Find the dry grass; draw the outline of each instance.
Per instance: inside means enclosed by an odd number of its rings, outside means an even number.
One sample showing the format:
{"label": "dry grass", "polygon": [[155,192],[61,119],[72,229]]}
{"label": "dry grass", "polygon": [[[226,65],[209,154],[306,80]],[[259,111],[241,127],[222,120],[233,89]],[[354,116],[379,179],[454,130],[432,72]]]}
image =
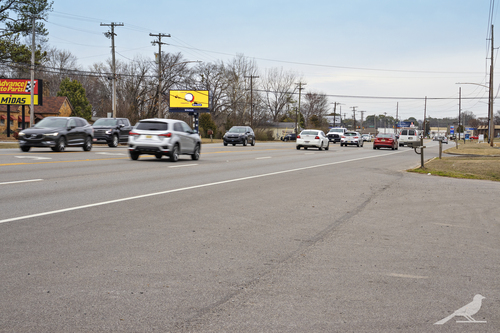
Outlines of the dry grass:
{"label": "dry grass", "polygon": [[477,141],[470,142],[466,141],[465,145],[462,140],[459,144],[457,150],[455,142],[450,142],[449,144],[451,147],[445,150],[444,149],[444,153],[452,154],[465,155],[473,155],[494,156],[500,156],[500,141],[494,141],[494,147],[492,147],[487,143],[477,143]]}
{"label": "dry grass", "polygon": [[434,159],[426,163],[424,169],[419,168],[408,171],[413,172],[422,173],[455,178],[478,179],[497,181],[500,181],[500,157],[466,157],[459,156],[455,157],[450,157],[439,159]]}

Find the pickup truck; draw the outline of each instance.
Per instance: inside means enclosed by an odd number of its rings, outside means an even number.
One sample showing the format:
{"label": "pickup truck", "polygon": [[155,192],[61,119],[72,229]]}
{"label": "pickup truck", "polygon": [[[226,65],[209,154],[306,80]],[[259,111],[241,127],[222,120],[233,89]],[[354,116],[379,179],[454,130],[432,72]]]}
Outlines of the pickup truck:
{"label": "pickup truck", "polygon": [[341,137],[347,132],[347,129],[345,128],[331,128],[327,134],[325,135],[328,137],[329,141],[334,143],[339,142],[341,141]]}

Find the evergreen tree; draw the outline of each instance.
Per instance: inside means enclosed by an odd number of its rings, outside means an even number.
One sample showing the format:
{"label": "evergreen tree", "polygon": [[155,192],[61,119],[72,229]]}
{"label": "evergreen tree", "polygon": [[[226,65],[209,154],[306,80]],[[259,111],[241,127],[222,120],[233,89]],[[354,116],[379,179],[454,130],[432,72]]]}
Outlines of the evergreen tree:
{"label": "evergreen tree", "polygon": [[70,80],[69,78],[65,78],[61,83],[57,96],[64,96],[68,98],[73,107],[74,114],[71,115],[81,117],[85,119],[90,120],[92,115],[92,107],[89,102],[86,96],[86,92],[82,85],[79,81],[75,80]]}

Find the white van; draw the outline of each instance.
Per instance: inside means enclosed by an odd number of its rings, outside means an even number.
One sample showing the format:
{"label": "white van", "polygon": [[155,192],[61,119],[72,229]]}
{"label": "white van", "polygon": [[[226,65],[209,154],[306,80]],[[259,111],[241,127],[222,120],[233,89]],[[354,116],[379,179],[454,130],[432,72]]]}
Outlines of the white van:
{"label": "white van", "polygon": [[399,142],[399,146],[404,146],[411,142],[416,142],[420,140],[420,134],[418,130],[414,128],[405,128],[400,130],[398,142]]}

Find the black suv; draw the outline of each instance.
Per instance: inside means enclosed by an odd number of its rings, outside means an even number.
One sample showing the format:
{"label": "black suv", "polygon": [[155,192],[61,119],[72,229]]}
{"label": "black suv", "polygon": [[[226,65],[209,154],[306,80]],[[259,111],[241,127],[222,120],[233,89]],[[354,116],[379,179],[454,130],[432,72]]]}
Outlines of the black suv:
{"label": "black suv", "polygon": [[129,133],[132,129],[130,122],[127,118],[100,118],[93,124],[94,132],[94,143],[107,143],[111,147],[117,147],[120,142],[126,143],[128,140]]}
{"label": "black suv", "polygon": [[282,136],[282,141],[286,141],[284,142],[291,141],[295,141],[296,139],[296,134],[294,133],[288,133],[290,134],[286,134],[283,138]]}
{"label": "black suv", "polygon": [[84,151],[89,151],[92,149],[93,135],[94,130],[85,119],[78,117],[46,117],[32,127],[21,131],[18,136],[20,147],[23,152],[28,152],[31,147],[49,147],[54,151],[60,152],[65,150],[65,146],[82,146]]}
{"label": "black suv", "polygon": [[230,128],[230,129],[223,137],[223,141],[224,147],[231,143],[234,147],[237,144],[243,144],[245,147],[249,142],[253,147],[255,144],[255,135],[251,127],[245,126],[234,126]]}

